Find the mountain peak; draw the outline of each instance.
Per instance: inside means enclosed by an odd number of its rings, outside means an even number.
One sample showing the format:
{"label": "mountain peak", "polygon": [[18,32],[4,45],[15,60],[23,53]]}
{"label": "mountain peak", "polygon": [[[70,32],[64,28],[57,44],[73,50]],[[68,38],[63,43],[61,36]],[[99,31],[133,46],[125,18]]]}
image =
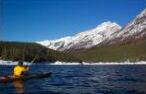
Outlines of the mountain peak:
{"label": "mountain peak", "polygon": [[[84,31],[77,34],[76,36],[83,35],[97,34],[102,33],[106,33],[104,34],[108,33],[114,33],[110,31],[117,31],[121,29],[122,27],[116,23],[115,22],[107,21],[105,22],[104,22],[96,26],[95,28]],[[111,34],[109,34],[109,35],[110,35]]]}
{"label": "mountain peak", "polygon": [[117,23],[111,21],[108,21],[104,22],[99,25],[97,25],[97,27],[108,26],[113,25],[117,25]]}
{"label": "mountain peak", "polygon": [[97,25],[96,29],[101,29],[101,30],[113,27],[115,26],[119,28],[119,29],[123,28],[115,22],[107,21],[105,22],[104,22],[99,25]]}

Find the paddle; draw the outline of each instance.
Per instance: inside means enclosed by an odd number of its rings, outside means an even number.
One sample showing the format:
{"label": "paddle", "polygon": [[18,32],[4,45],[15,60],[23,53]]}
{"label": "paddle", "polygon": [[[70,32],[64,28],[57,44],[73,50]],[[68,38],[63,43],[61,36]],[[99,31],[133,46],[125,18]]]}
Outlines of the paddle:
{"label": "paddle", "polygon": [[[25,56],[24,51],[25,53],[25,49],[24,47],[22,57],[22,61],[26,60],[25,59]],[[30,63],[31,64],[33,64],[35,60],[37,55],[36,55]],[[27,65],[24,67],[29,67]]]}
{"label": "paddle", "polygon": [[38,56],[42,50],[41,49],[38,53],[33,59],[30,63],[31,64],[35,63],[34,62],[38,57]]}
{"label": "paddle", "polygon": [[35,63],[34,62],[37,58],[37,57],[36,55],[30,63],[31,64]]}

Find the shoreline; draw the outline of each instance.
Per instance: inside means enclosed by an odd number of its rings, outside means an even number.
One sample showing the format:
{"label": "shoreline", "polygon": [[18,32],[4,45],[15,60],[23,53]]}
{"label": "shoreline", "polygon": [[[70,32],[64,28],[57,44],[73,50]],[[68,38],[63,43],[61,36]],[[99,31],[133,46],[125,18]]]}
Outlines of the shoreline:
{"label": "shoreline", "polygon": [[[81,63],[75,62],[65,62],[57,61],[53,63],[43,63],[46,65],[146,65],[146,61],[142,61],[132,62],[127,61],[123,62],[98,62],[94,63],[96,62],[92,63],[86,62]],[[10,61],[0,60],[0,65],[17,65],[18,61]],[[28,63],[30,62],[24,62],[24,65],[32,65]],[[42,63],[41,64],[42,66]]]}
{"label": "shoreline", "polygon": [[132,62],[127,61],[123,62],[99,62],[93,63],[83,62],[84,63],[71,62],[69,63],[57,61],[54,63],[50,65],[146,65],[146,61],[142,61]]}

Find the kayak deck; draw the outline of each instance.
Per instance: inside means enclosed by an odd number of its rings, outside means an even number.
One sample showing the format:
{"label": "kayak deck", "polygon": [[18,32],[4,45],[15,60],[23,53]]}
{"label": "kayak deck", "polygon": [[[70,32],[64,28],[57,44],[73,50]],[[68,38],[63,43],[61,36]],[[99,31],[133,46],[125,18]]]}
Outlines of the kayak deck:
{"label": "kayak deck", "polygon": [[26,80],[35,79],[39,79],[49,77],[51,76],[52,72],[48,72],[44,73],[39,73],[31,75],[30,75],[19,77],[10,76],[6,76],[0,77],[0,83],[6,83],[20,80],[25,81]]}

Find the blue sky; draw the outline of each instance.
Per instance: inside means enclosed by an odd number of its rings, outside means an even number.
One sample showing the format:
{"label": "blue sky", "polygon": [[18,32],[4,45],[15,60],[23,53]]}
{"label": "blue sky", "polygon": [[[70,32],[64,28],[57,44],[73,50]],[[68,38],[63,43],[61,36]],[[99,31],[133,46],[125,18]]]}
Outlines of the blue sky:
{"label": "blue sky", "polygon": [[51,40],[59,38],[66,36],[73,35],[79,32],[96,27],[99,24],[105,21],[112,21],[116,22],[122,26],[124,26],[130,21],[145,8],[146,8],[146,0],[2,0],[2,7],[0,7],[2,16],[0,16],[2,20],[2,25],[3,29],[0,33],[0,40],[22,41],[26,41],[28,42],[44,40],[48,39]]}

